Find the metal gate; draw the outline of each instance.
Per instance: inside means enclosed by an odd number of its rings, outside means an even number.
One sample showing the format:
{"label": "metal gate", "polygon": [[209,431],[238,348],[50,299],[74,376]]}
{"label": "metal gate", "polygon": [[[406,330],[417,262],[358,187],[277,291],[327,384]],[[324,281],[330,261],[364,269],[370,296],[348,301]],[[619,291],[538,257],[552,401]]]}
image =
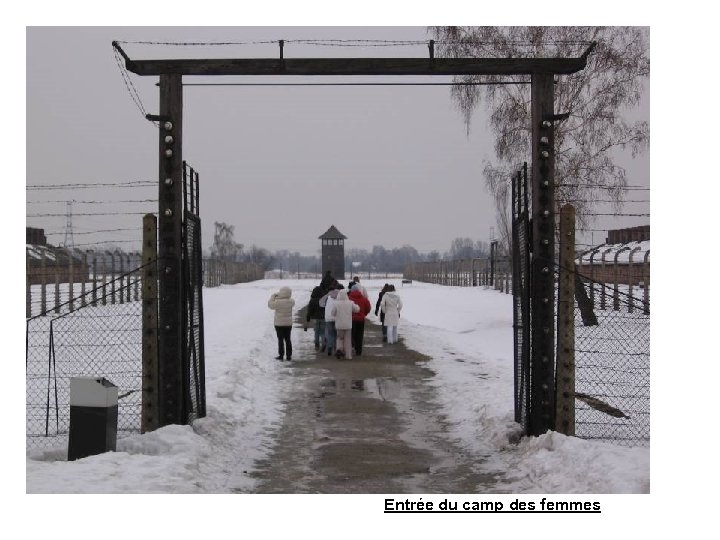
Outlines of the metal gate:
{"label": "metal gate", "polygon": [[530,221],[527,169],[527,162],[512,180],[512,208],[513,296],[514,363],[515,421],[522,425],[524,433],[528,433],[531,403],[531,363],[530,359],[531,341],[531,320],[530,316],[531,304]]}
{"label": "metal gate", "polygon": [[184,202],[182,228],[183,236],[183,315],[184,336],[182,344],[183,372],[183,415],[186,422],[190,424],[194,419],[206,416],[206,410],[203,327],[201,225],[199,214],[199,174],[183,160],[183,182]]}

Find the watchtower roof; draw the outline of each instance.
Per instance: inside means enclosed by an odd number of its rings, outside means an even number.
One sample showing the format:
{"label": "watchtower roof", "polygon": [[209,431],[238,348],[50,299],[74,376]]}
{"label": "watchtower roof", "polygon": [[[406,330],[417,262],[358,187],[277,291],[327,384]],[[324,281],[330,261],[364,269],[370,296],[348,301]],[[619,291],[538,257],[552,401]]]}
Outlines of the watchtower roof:
{"label": "watchtower roof", "polygon": [[340,232],[334,225],[331,225],[329,229],[322,235],[317,238],[322,239],[347,239],[347,237]]}

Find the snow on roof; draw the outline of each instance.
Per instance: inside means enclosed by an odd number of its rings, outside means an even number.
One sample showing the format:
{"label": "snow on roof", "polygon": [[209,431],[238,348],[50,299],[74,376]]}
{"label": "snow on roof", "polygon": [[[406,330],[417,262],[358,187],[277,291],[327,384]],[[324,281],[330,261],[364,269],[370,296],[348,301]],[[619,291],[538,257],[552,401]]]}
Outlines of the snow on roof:
{"label": "snow on roof", "polygon": [[[629,264],[632,253],[632,263],[639,263],[644,262],[646,254],[650,252],[650,240],[643,241],[635,241],[623,244],[604,244],[586,251],[576,260],[576,264],[590,264],[592,259],[592,264],[601,264],[604,256],[605,263],[614,264],[616,255],[618,264]],[[648,261],[650,259],[648,254]]]}
{"label": "snow on roof", "polygon": [[26,252],[31,258],[39,260],[43,258],[43,253],[47,260],[54,261],[56,260],[56,256],[54,251],[45,246],[32,244],[26,244]]}

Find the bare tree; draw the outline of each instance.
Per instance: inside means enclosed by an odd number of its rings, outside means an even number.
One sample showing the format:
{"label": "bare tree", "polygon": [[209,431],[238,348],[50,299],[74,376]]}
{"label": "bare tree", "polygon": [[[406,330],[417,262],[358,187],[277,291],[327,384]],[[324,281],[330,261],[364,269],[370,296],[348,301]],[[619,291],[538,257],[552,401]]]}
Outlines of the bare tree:
{"label": "bare tree", "polygon": [[214,222],[215,230],[213,242],[211,249],[211,254],[216,258],[227,261],[236,261],[242,254],[243,245],[234,241],[234,226],[221,222]]}
{"label": "bare tree", "polygon": [[[556,196],[559,204],[570,201],[575,205],[579,221],[585,225],[596,201],[611,199],[619,209],[627,185],[626,170],[615,162],[622,150],[630,150],[633,157],[646,149],[649,141],[649,124],[645,121],[629,121],[626,114],[639,104],[649,75],[649,30],[645,27],[431,27],[438,42],[438,55],[448,57],[579,57],[591,42],[597,42],[585,69],[575,74],[559,76],[555,88],[555,110],[559,113],[570,113],[568,120],[556,124],[555,134]],[[487,163],[483,171],[488,189],[494,195],[500,237],[509,244],[508,187],[512,175],[529,156],[531,135],[529,85],[452,86],[452,96],[464,116],[468,132],[472,114],[483,98],[490,112],[490,122],[495,135],[496,163]],[[497,76],[463,76],[455,78],[457,82],[499,82],[508,78]]]}

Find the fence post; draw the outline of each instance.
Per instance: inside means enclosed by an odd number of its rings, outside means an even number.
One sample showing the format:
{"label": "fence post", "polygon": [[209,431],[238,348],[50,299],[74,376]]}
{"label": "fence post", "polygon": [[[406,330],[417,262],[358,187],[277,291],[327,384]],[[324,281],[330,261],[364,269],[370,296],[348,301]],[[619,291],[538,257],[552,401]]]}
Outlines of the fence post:
{"label": "fence post", "polygon": [[[111,253],[111,304],[116,304],[116,277],[115,254],[119,252],[117,250]],[[120,274],[122,269],[122,259],[120,256]]]}
{"label": "fence post", "polygon": [[137,252],[134,252],[136,262],[137,261],[135,269],[133,273],[134,275],[134,301],[139,301],[139,294],[140,272],[139,267],[143,265],[143,260],[141,254]]}
{"label": "fence post", "polygon": [[86,298],[86,282],[88,278],[88,272],[87,251],[84,251],[82,257],[81,280],[81,306],[84,307],[87,305]]}
{"label": "fence post", "polygon": [[30,258],[26,249],[26,318],[30,318],[32,315],[32,310],[31,306],[32,304],[31,289],[30,266]]}
{"label": "fence post", "polygon": [[131,262],[130,253],[127,253],[126,256],[127,269],[126,282],[126,302],[129,303],[131,302],[131,276],[132,272],[131,271],[132,267]]}
{"label": "fence post", "polygon": [[74,303],[73,299],[74,295],[74,258],[72,249],[66,248],[68,259],[68,282],[69,304],[69,310],[73,312]]}
{"label": "fence post", "polygon": [[143,219],[143,244],[142,261],[143,271],[142,304],[142,395],[141,432],[154,431],[159,425],[159,415],[157,386],[158,382],[158,342],[157,338],[158,320],[157,250],[157,218],[152,214],[146,214]]}
{"label": "fence post", "polygon": [[41,279],[41,314],[45,315],[47,311],[47,299],[46,297],[47,293],[46,289],[47,283],[47,273],[46,256],[46,252],[43,250],[41,254],[41,273],[40,271]]}
{"label": "fence post", "polygon": [[632,250],[629,255],[629,269],[628,274],[629,290],[628,288],[629,296],[629,300],[628,313],[634,313],[634,305],[633,290],[634,284],[636,277],[636,272],[633,259],[633,255],[640,250],[640,246],[638,246]]}
{"label": "fence post", "polygon": [[104,307],[107,303],[107,256],[108,252],[106,250],[103,254],[103,261],[102,284],[102,304]]}
{"label": "fence post", "polygon": [[649,298],[650,276],[650,271],[648,259],[650,254],[650,250],[647,250],[644,257],[644,263],[643,267],[644,277],[643,312],[645,314],[649,314]]}
{"label": "fence post", "polygon": [[54,312],[59,314],[60,310],[60,282],[59,269],[57,263],[55,266],[54,278],[55,276],[55,303]]}
{"label": "fence post", "polygon": [[572,205],[566,204],[560,209],[559,234],[559,265],[557,343],[556,406],[556,430],[566,435],[575,435],[575,358],[574,305],[575,283],[574,265],[575,229],[575,210]]}
{"label": "fence post", "polygon": [[554,323],[555,319],[555,276],[554,267],[555,241],[555,178],[554,131],[553,127],[555,83],[553,73],[537,72],[531,75],[532,173],[532,223],[531,300],[531,357],[530,392],[531,404],[528,425],[528,435],[540,435],[555,427],[555,349],[556,343]]}
{"label": "fence post", "polygon": [[97,277],[97,255],[95,251],[92,251],[93,255],[93,268],[92,291],[92,305],[95,306],[97,305],[97,291],[98,285],[97,287],[98,282]]}
{"label": "fence post", "polygon": [[618,311],[619,309],[619,271],[618,256],[623,252],[631,249],[627,246],[626,246],[616,251],[614,258],[614,278],[613,301],[613,310]]}
{"label": "fence post", "polygon": [[607,276],[605,262],[605,255],[610,252],[614,248],[609,248],[603,251],[601,259],[601,272],[602,278],[601,284],[601,309],[604,310],[606,309],[606,302]]}

